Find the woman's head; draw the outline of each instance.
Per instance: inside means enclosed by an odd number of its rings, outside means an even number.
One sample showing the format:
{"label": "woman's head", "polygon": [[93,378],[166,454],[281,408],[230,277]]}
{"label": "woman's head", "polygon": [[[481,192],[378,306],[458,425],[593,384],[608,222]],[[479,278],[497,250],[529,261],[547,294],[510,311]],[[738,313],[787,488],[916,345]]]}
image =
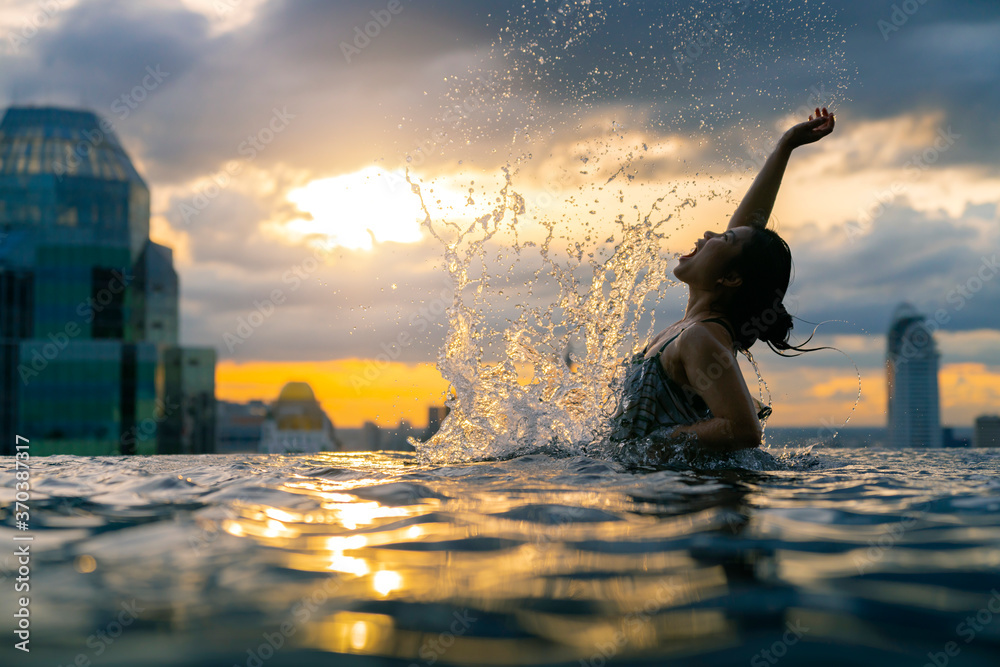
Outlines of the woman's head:
{"label": "woman's head", "polygon": [[758,340],[763,340],[777,350],[793,349],[786,341],[793,323],[782,302],[790,280],[792,267],[790,250],[784,240],[772,230],[741,225],[722,234],[707,231],[691,253],[682,256],[674,271],[675,276],[695,289],[714,292],[714,307],[727,315],[736,332],[736,342],[742,349],[748,349]]}
{"label": "woman's head", "polygon": [[750,227],[739,227],[720,233],[706,231],[693,250],[680,258],[673,272],[678,279],[690,285],[693,289],[708,290],[722,289],[733,286],[729,274],[732,263],[741,254],[743,246],[750,241],[754,230]]}

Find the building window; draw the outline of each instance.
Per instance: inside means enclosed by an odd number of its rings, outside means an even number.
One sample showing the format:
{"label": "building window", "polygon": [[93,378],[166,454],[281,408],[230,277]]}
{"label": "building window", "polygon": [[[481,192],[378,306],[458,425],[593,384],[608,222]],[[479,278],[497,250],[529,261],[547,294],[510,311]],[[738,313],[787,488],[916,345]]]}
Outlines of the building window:
{"label": "building window", "polygon": [[100,267],[93,267],[91,275],[91,302],[94,314],[92,325],[92,339],[124,339],[124,304],[125,290],[120,280],[111,269]]}

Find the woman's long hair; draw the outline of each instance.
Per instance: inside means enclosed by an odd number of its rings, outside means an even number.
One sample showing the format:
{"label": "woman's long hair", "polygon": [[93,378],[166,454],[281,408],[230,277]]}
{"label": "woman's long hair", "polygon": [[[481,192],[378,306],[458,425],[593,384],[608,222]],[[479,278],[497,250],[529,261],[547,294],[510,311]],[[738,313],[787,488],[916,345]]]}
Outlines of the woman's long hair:
{"label": "woman's long hair", "polygon": [[784,356],[797,356],[784,354],[788,350],[804,352],[822,348],[809,349],[801,347],[810,341],[812,336],[799,346],[791,345],[788,341],[793,325],[792,318],[782,303],[791,278],[792,268],[791,252],[786,242],[773,230],[755,227],[752,236],[743,246],[740,254],[729,269],[738,273],[742,280],[729,302],[728,316],[736,334],[735,341],[739,348],[747,351],[758,339],[766,342],[775,352]]}

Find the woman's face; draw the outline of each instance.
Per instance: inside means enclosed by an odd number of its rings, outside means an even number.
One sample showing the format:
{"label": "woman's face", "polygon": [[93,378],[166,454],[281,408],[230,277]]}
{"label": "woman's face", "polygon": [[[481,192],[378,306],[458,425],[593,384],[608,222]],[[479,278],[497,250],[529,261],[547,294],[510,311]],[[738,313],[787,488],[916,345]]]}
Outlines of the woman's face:
{"label": "woman's face", "polygon": [[751,227],[743,226],[721,233],[706,231],[702,239],[698,241],[694,250],[680,257],[673,271],[674,275],[677,279],[694,287],[713,289],[725,275],[732,262],[742,251],[742,246],[751,238],[753,231]]}

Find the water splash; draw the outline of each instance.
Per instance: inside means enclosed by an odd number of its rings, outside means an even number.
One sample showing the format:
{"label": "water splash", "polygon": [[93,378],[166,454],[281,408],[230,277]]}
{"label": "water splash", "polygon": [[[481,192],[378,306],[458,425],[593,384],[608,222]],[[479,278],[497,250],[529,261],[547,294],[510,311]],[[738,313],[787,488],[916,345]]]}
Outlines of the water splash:
{"label": "water splash", "polygon": [[[650,154],[650,138],[663,145],[678,140],[711,164],[730,172],[736,154],[755,142],[754,132],[736,137],[748,125],[746,102],[758,94],[786,112],[804,102],[828,104],[795,91],[828,81],[842,92],[847,74],[828,11],[803,2],[792,21],[756,5],[745,9],[706,46],[697,40],[713,9],[703,1],[686,8],[583,1],[549,2],[533,0],[506,15],[491,53],[445,96],[457,123],[441,156],[459,158],[468,174],[473,163],[500,164],[502,178],[495,194],[470,178],[466,210],[433,216],[425,198],[437,187],[433,177],[407,173],[407,182],[420,200],[426,231],[441,244],[454,295],[447,312],[448,328],[437,366],[451,386],[450,413],[436,436],[415,446],[422,460],[447,461],[507,458],[542,449],[570,454],[593,453],[604,434],[624,372],[621,359],[654,331],[653,304],[664,299],[671,284],[664,241],[690,220],[690,211],[704,198],[729,197],[734,188],[698,195],[717,174],[690,174],[688,165],[676,166],[689,180],[675,178],[658,198],[642,188],[663,185],[662,154]],[[826,60],[784,59],[752,45],[804,27]],[[647,113],[616,103],[616,95],[644,98],[653,89],[672,101],[652,102]],[[799,87],[752,88],[763,76],[786,70]],[[605,28],[628,23],[633,43],[608,45]],[[538,183],[560,181],[556,193],[547,192],[555,211],[530,194]],[[767,388],[752,356],[747,357],[757,373],[761,403]],[[634,25],[635,20],[648,22],[648,35]],[[611,210],[605,225],[593,217]],[[756,135],[771,135],[757,120]],[[693,43],[702,51],[682,58]],[[659,48],[672,39],[674,50]],[[494,146],[484,158],[481,146]]]}
{"label": "water splash", "polygon": [[[587,444],[601,439],[623,374],[622,349],[651,334],[654,318],[643,319],[647,304],[661,300],[665,288],[675,282],[667,278],[668,260],[660,251],[676,212],[692,204],[675,189],[658,199],[645,214],[617,215],[614,234],[606,239],[590,234],[581,239],[569,238],[566,248],[558,248],[559,223],[544,217],[539,220],[545,233],[541,243],[517,238],[520,219],[527,211],[524,197],[514,190],[512,170],[504,167],[504,184],[494,208],[464,227],[452,221],[433,220],[420,185],[408,177],[412,190],[419,198],[426,217],[423,224],[444,249],[446,267],[454,288],[453,302],[448,309],[449,327],[437,368],[454,389],[448,403],[450,413],[438,434],[425,443],[415,443],[422,458],[438,461],[506,458],[545,448],[582,454]],[[537,305],[517,304],[515,317],[499,328],[489,320],[499,304],[509,304],[508,278],[534,262],[538,266],[521,282],[526,295],[556,289],[554,297]],[[498,272],[488,254],[502,242],[513,250],[514,262]],[[499,338],[499,361],[486,361],[485,351],[495,345]],[[599,241],[617,238],[609,253],[596,251]],[[672,204],[674,212],[663,211]]]}

